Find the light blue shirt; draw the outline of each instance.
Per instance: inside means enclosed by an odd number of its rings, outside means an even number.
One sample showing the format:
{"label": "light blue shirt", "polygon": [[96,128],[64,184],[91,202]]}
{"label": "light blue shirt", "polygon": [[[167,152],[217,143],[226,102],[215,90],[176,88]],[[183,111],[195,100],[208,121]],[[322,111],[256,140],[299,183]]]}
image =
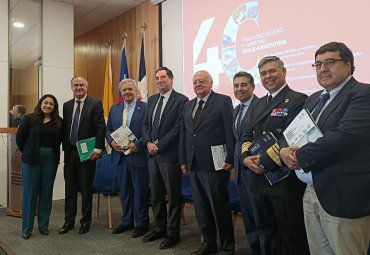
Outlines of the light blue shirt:
{"label": "light blue shirt", "polygon": [[[243,115],[241,115],[241,119],[242,121],[244,117],[254,97],[254,94],[253,94],[250,99],[249,98],[246,102],[239,104],[242,105],[243,103],[244,107],[243,110],[241,114]],[[234,122],[235,126],[236,127],[238,116],[236,116],[235,123]]]}
{"label": "light blue shirt", "polygon": [[[334,89],[328,92],[325,89],[321,94],[328,93],[330,94],[330,98],[329,98],[319,114],[317,118],[316,123],[317,123],[321,115],[321,114],[324,110],[336,96],[352,77],[351,74],[344,82]],[[312,173],[310,172],[304,172],[303,169],[301,169],[295,171],[296,175],[301,181],[306,183],[309,184],[313,184]]]}
{"label": "light blue shirt", "polygon": [[129,128],[131,120],[134,110],[135,109],[137,100],[135,98],[134,101],[129,104],[126,104],[126,102],[124,102],[124,108],[128,107],[129,105],[127,120],[126,126],[127,125]]}

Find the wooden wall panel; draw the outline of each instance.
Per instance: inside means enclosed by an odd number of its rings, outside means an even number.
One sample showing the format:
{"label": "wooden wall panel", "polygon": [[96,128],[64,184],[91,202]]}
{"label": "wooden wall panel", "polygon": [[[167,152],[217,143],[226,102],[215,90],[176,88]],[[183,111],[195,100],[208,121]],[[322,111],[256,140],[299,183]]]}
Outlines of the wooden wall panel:
{"label": "wooden wall panel", "polygon": [[130,78],[138,80],[141,39],[141,25],[146,23],[148,27],[145,33],[145,56],[149,96],[157,92],[154,73],[159,66],[159,7],[151,4],[150,0],[129,11],[76,38],[75,39],[75,75],[85,76],[89,83],[89,95],[103,99],[103,92],[105,65],[107,50],[106,42],[113,39],[112,48],[112,72],[113,92],[116,103],[118,100],[118,88],[121,57],[121,52],[123,41],[121,37],[124,31],[128,34],[127,45],[127,59]]}

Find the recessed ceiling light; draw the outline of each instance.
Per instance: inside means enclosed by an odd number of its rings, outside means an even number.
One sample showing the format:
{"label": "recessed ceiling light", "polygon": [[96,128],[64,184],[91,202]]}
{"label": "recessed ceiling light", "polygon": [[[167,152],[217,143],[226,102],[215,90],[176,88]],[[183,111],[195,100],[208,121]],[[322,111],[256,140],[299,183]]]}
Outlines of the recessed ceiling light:
{"label": "recessed ceiling light", "polygon": [[14,22],[13,25],[14,27],[19,28],[23,28],[24,26],[24,24],[20,22]]}

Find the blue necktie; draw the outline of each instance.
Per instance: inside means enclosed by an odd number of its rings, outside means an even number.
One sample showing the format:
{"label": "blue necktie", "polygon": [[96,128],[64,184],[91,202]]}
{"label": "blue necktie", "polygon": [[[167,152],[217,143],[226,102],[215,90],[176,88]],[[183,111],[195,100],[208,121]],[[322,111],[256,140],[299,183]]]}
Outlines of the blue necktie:
{"label": "blue necktie", "polygon": [[71,131],[71,144],[74,145],[77,143],[78,137],[79,118],[80,114],[80,105],[81,101],[79,100],[77,100],[77,106],[74,114],[72,126]]}
{"label": "blue necktie", "polygon": [[152,141],[157,141],[158,139],[158,132],[160,121],[160,117],[163,104],[163,100],[164,96],[161,96],[157,106],[153,122],[152,127],[151,133],[151,137]]}
{"label": "blue necktie", "polygon": [[193,122],[194,126],[195,126],[199,118],[203,108],[202,106],[204,102],[205,101],[201,100],[198,103],[198,108],[197,108],[195,113],[194,115]]}
{"label": "blue necktie", "polygon": [[322,109],[327,101],[330,97],[330,95],[329,93],[325,93],[321,95],[320,94],[320,99],[314,110],[311,115],[312,115],[312,118],[316,121],[319,114],[322,110]]}

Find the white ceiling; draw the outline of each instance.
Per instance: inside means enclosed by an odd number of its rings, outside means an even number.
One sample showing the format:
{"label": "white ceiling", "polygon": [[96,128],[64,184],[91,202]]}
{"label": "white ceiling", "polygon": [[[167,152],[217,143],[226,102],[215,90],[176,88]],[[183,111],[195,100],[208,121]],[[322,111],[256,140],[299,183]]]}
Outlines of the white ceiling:
{"label": "white ceiling", "polygon": [[[26,25],[22,28],[16,28],[12,26],[9,30],[10,35],[11,59],[11,65],[12,69],[17,69],[22,70],[33,64],[37,63],[41,56],[41,0],[10,0],[10,11],[9,18],[14,22],[19,21]],[[122,14],[146,1],[147,0],[52,0],[54,1],[74,5],[74,36],[76,37]]]}

